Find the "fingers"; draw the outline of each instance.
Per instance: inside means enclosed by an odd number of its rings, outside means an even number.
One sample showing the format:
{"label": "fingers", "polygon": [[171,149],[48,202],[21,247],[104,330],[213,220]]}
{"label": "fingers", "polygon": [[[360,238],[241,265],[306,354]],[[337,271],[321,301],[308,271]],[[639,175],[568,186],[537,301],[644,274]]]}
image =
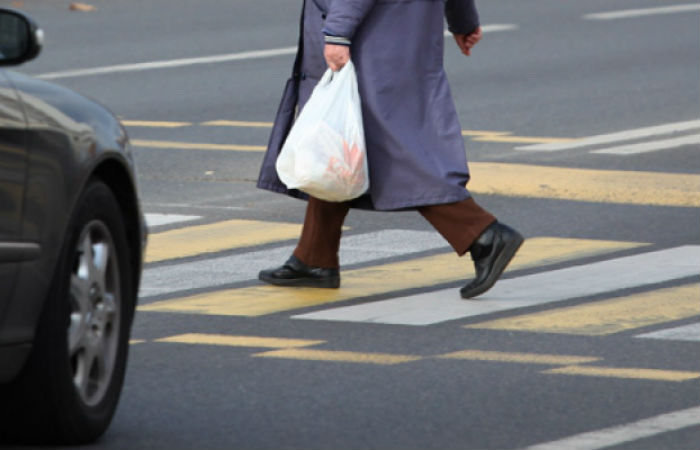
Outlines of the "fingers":
{"label": "fingers", "polygon": [[453,37],[457,45],[462,53],[467,54],[469,53],[464,53],[469,51],[469,49],[466,45],[466,42],[465,35],[456,33],[453,33]]}
{"label": "fingers", "polygon": [[469,56],[471,55],[471,49],[481,40],[482,36],[482,31],[480,26],[476,30],[469,34],[465,34],[453,33],[453,36],[460,50],[464,55]]}
{"label": "fingers", "polygon": [[469,43],[470,47],[472,47],[478,43],[482,37],[482,30],[479,26],[476,30],[467,36],[467,42]]}
{"label": "fingers", "polygon": [[329,68],[335,72],[341,70],[350,59],[350,50],[348,46],[344,45],[326,44],[324,48],[324,57]]}

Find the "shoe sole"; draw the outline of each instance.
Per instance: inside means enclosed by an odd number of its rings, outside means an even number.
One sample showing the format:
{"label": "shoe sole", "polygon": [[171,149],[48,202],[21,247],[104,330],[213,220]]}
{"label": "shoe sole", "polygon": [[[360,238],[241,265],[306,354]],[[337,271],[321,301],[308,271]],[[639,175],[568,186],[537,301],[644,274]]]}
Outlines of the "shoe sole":
{"label": "shoe sole", "polygon": [[514,256],[522,245],[524,241],[524,237],[517,232],[514,237],[515,239],[509,242],[497,258],[494,264],[493,270],[484,283],[472,290],[467,291],[461,290],[460,293],[463,298],[467,299],[475,297],[484,293],[493,287],[505,270]]}
{"label": "shoe sole", "polygon": [[282,279],[270,278],[260,275],[259,275],[258,279],[271,285],[287,287],[301,287],[324,288],[330,288],[335,289],[340,287],[340,278],[318,279]]}

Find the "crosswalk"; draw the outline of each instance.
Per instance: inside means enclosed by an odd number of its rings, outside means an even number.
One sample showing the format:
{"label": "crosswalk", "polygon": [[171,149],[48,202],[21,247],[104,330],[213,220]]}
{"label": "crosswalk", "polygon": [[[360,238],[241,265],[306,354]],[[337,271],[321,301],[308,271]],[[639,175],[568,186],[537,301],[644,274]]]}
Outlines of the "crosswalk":
{"label": "crosswalk", "polygon": [[[535,237],[528,239],[510,266],[509,275],[477,300],[467,301],[460,299],[456,286],[473,275],[468,261],[458,259],[435,232],[398,229],[364,233],[347,232],[341,246],[340,258],[343,263],[342,286],[337,290],[303,288],[287,289],[264,285],[257,281],[257,271],[283,261],[291,252],[300,231],[299,224],[245,220],[228,220],[206,224],[200,216],[152,214],[147,217],[152,230],[140,295],[140,312],[253,317],[282,313],[297,321],[326,321],[419,326],[454,323],[456,328],[596,336],[642,331],[633,335],[640,338],[699,342],[700,335],[700,245],[660,248],[648,243],[554,237]],[[489,319],[495,313],[508,313],[506,317]]]}
{"label": "crosswalk", "polygon": [[[258,271],[278,265],[291,254],[301,231],[301,223],[233,218],[214,220],[208,216],[157,212],[146,215],[151,230],[140,291],[139,314],[174,315],[205,319],[212,316],[253,319],[270,316],[286,319],[296,325],[327,323],[361,324],[371,327],[451,327],[458,333],[502,333],[509,335],[599,337],[615,336],[638,343],[673,342],[681,346],[700,342],[700,245],[661,246],[652,242],[530,235],[502,279],[491,291],[473,300],[461,300],[458,287],[474,275],[470,259],[459,259],[436,232],[399,228],[365,232],[345,229],[340,251],[341,289],[282,288],[265,285],[257,280]],[[474,162],[468,165],[473,178],[468,187],[475,194],[602,204],[681,208],[700,208],[700,174],[561,167],[528,163]],[[558,355],[471,348],[445,354],[429,355],[340,350],[325,340],[193,332],[152,339],[153,343],[251,348],[251,357],[382,365],[389,366],[427,360],[497,362],[546,366],[541,374],[680,382],[700,378],[700,372],[643,367],[615,367],[598,355]],[[516,135],[507,131],[462,130],[466,140],[513,146],[515,152],[534,154],[575,151],[626,158],[637,154],[700,147],[700,120],[691,120],[575,139]],[[206,151],[261,152],[263,145],[217,144],[165,141],[133,140],[134,147],[146,151]],[[269,130],[271,123],[234,120],[212,120],[205,122],[124,121],[128,127],[155,128],[217,127]],[[158,209],[185,211],[182,205],[157,204]]]}
{"label": "crosswalk", "polygon": [[566,142],[539,143],[515,147],[516,150],[532,152],[554,152],[578,149],[585,149],[591,153],[596,154],[623,155],[631,155],[673,149],[685,146],[693,146],[700,149],[700,120],[692,120],[658,125],[593,136]]}
{"label": "crosswalk", "polygon": [[[647,252],[630,256],[554,270],[503,280],[475,302],[465,302],[450,295],[450,290],[435,291],[407,296],[400,299],[369,303],[296,316],[300,318],[414,325],[426,325],[514,309],[561,302],[572,299],[587,297],[628,288],[653,284],[691,276],[698,273],[699,246],[686,246],[666,250]],[[698,295],[691,295],[690,300],[690,317],[699,310]],[[672,317],[682,305],[677,299],[669,307]],[[550,321],[544,319],[539,327],[534,326],[528,329],[543,331]],[[635,296],[631,310],[638,308],[641,301],[639,296]],[[518,268],[523,258],[513,260],[514,268]],[[518,329],[502,324],[499,329]],[[571,246],[572,242],[560,242],[565,246]],[[663,312],[656,312],[660,317],[664,317]],[[663,303],[657,308],[663,311]],[[681,318],[688,316],[687,310]],[[574,317],[579,318],[576,311]]]}
{"label": "crosswalk", "polygon": [[[476,142],[511,145],[515,151],[533,153],[550,153],[575,150],[580,150],[595,155],[614,155],[623,157],[688,147],[700,149],[700,119],[689,120],[646,126],[639,128],[578,138],[568,137],[528,136],[515,135],[508,131],[472,130],[462,130],[463,138]],[[268,148],[262,142],[254,144],[191,142],[145,139],[131,140],[133,146],[144,149],[162,149],[196,151],[263,152]],[[196,123],[190,122],[133,120],[123,120],[122,123],[130,128],[145,130],[157,128],[166,129],[174,129],[192,127],[209,127],[226,128],[231,130],[248,129],[263,129],[267,131],[273,124],[269,122],[219,119]]]}

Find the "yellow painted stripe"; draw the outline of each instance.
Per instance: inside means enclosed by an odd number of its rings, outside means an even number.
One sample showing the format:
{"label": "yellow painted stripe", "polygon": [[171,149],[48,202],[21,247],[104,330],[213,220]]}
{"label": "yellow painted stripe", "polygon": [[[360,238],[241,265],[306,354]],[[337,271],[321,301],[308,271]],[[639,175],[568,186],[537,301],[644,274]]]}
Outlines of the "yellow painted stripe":
{"label": "yellow painted stripe", "polygon": [[129,342],[130,345],[134,345],[141,344],[146,342],[146,340],[142,339],[131,339]]}
{"label": "yellow painted stripe", "polygon": [[316,350],[317,349],[284,349],[255,354],[254,357],[277,358],[316,361],[339,362],[360,363],[367,364],[390,365],[415,361],[422,359],[420,356],[378,353],[367,353],[344,351]]}
{"label": "yellow painted stripe", "polygon": [[578,376],[601,377],[663,381],[680,382],[700,378],[700,373],[688,371],[661,370],[657,369],[633,368],[599,367],[595,366],[575,366],[570,366],[551,369],[541,372],[547,374],[572,375]]}
{"label": "yellow painted stripe", "polygon": [[472,179],[467,186],[473,193],[521,197],[557,199],[609,203],[694,207],[700,206],[700,174],[679,174],[633,171],[617,171],[597,170],[496,163],[469,163]]}
{"label": "yellow painted stripe", "polygon": [[[244,316],[254,316],[342,301],[355,298],[392,292],[407,289],[423,287],[466,279],[474,275],[470,261],[458,258],[453,254],[442,254],[405,261],[346,271],[342,273],[341,289],[286,288],[264,285],[218,291],[181,298],[150,303],[139,307],[143,311],[151,311]],[[637,243],[557,238],[533,238],[527,240],[509,267],[515,269],[548,264],[645,245]]]}
{"label": "yellow painted stripe", "polygon": [[511,136],[486,135],[484,136],[476,137],[472,139],[473,141],[486,142],[509,143],[535,144],[540,143],[555,143],[570,142],[574,139],[565,138],[543,137],[512,136]]}
{"label": "yellow painted stripe", "polygon": [[200,123],[200,125],[205,126],[211,126],[234,127],[252,127],[271,128],[274,124],[271,122],[266,122],[244,121],[222,120],[214,120]]}
{"label": "yellow painted stripe", "polygon": [[700,316],[700,284],[694,283],[685,286],[655,290],[655,291],[581,305],[483,322],[467,326],[467,328],[509,330],[582,335],[605,335],[623,331],[696,316]]}
{"label": "yellow painted stripe", "polygon": [[121,122],[124,126],[135,127],[146,127],[169,128],[175,128],[189,126],[193,124],[189,122],[180,122],[158,121],[149,121],[127,120],[122,120]]}
{"label": "yellow painted stripe", "polygon": [[437,356],[438,358],[447,359],[453,359],[483,361],[532,364],[555,365],[572,365],[598,361],[602,358],[579,356],[543,354],[525,353],[517,353],[494,351],[464,350]]}
{"label": "yellow painted stripe", "polygon": [[312,340],[281,338],[252,336],[189,333],[162,338],[156,340],[157,342],[225,346],[259,348],[290,348],[303,347],[321,344],[326,341],[320,340]]}
{"label": "yellow painted stripe", "polygon": [[473,137],[481,137],[498,136],[502,136],[511,135],[511,132],[501,131],[493,131],[471,130],[462,130],[461,134],[464,136]]}
{"label": "yellow painted stripe", "polygon": [[[325,340],[313,340],[255,336],[188,333],[158,339],[154,342],[200,345],[228,346],[250,348],[272,348],[276,350],[253,354],[254,357],[333,362],[343,362],[367,364],[390,365],[435,358],[447,359],[564,366],[543,371],[544,374],[570,375],[677,382],[700,378],[699,372],[640,368],[626,368],[579,365],[603,360],[599,357],[473,350],[466,350],[433,356],[326,350],[302,348],[325,343]],[[129,342],[135,344],[146,342],[140,339],[135,339]]]}
{"label": "yellow painted stripe", "polygon": [[469,130],[462,130],[462,136],[470,137],[472,141],[487,142],[532,144],[539,143],[553,143],[570,142],[575,140],[570,138],[541,137],[523,136],[514,136],[512,133],[503,131],[491,131]]}
{"label": "yellow painted stripe", "polygon": [[227,151],[250,151],[259,152],[267,150],[267,146],[249,145],[221,144],[200,143],[165,141],[143,140],[132,140],[131,144],[136,147],[149,148],[178,149],[189,150],[204,150]]}
{"label": "yellow painted stripe", "polygon": [[230,220],[216,223],[188,227],[154,234],[150,235],[146,255],[146,262],[151,262],[184,257],[242,247],[252,246],[279,241],[299,238],[301,231],[301,225],[288,223],[271,222],[250,220]]}

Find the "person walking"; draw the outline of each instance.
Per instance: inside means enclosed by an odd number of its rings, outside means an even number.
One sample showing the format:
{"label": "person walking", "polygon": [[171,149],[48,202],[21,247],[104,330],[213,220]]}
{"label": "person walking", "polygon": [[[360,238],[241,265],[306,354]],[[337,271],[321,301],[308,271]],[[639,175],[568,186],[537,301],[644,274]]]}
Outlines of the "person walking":
{"label": "person walking", "polygon": [[[259,280],[275,285],[332,288],[341,286],[338,254],[343,222],[350,208],[390,211],[416,210],[437,230],[460,256],[469,252],[475,267],[475,276],[460,291],[462,298],[472,298],[485,292],[493,286],[524,241],[520,233],[499,221],[476,203],[465,186],[470,178],[461,129],[443,65],[443,15],[460,51],[467,57],[482,35],[474,0],[303,0],[298,52],[292,76],[287,82],[260,171],[257,187],[308,200],[301,236],[293,253],[282,266],[259,272]],[[304,105],[326,68],[339,71],[352,57],[357,73],[369,168],[370,187],[366,194],[347,202],[327,202],[286,187],[278,178],[275,168],[276,159],[297,113]]]}

